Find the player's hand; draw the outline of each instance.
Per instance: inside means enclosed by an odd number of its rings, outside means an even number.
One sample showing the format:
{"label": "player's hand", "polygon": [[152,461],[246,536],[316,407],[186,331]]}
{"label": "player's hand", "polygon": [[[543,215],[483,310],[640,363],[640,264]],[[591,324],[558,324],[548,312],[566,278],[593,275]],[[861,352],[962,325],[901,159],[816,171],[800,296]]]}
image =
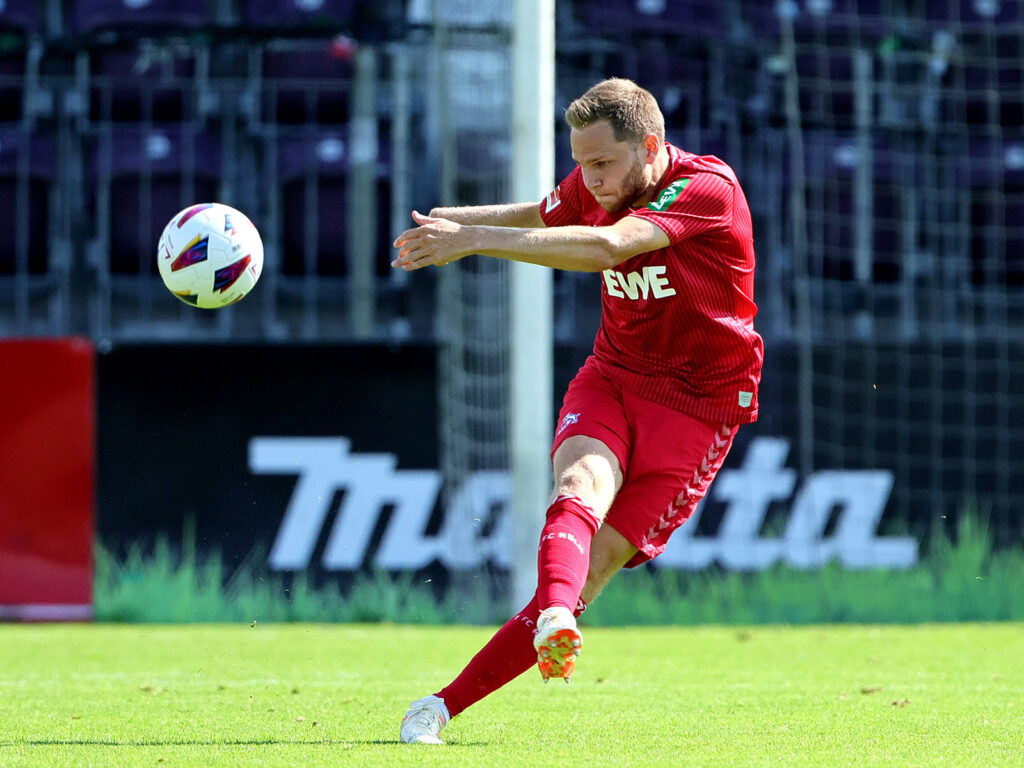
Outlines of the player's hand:
{"label": "player's hand", "polygon": [[459,235],[462,229],[461,225],[448,219],[436,218],[413,211],[411,216],[418,226],[402,233],[394,242],[394,246],[399,251],[397,257],[391,262],[391,266],[408,271],[430,266],[445,266],[469,254],[461,250]]}

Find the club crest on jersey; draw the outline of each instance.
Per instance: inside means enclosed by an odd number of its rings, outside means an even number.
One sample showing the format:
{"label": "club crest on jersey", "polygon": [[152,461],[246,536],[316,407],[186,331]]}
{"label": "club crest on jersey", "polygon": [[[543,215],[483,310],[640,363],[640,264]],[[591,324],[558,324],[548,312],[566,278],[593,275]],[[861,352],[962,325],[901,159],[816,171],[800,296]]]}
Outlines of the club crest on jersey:
{"label": "club crest on jersey", "polygon": [[549,213],[556,208],[562,203],[560,196],[560,184],[545,198],[545,212]]}

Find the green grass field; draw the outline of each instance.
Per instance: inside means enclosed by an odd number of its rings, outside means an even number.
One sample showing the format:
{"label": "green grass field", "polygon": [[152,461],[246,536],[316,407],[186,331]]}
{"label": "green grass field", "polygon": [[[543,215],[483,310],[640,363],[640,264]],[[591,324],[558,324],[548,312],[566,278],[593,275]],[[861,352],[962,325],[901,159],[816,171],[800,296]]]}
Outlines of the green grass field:
{"label": "green grass field", "polygon": [[494,766],[909,766],[1019,766],[1024,764],[1024,624],[1009,623],[896,626],[590,628],[574,684],[543,684],[532,671],[464,713],[445,730],[445,747],[408,746],[397,742],[398,723],[408,702],[446,683],[493,630],[489,628],[319,624],[0,626],[0,766],[199,766],[390,766],[423,765]]}

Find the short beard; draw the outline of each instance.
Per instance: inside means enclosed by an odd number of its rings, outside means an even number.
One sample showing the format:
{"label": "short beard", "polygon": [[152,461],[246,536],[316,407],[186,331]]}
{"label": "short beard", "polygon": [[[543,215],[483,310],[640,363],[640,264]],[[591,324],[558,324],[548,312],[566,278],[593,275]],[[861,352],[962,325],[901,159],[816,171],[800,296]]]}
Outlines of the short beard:
{"label": "short beard", "polygon": [[647,192],[647,185],[644,178],[645,164],[637,158],[622,184],[622,193],[616,206],[608,212],[613,213],[624,211],[630,207]]}

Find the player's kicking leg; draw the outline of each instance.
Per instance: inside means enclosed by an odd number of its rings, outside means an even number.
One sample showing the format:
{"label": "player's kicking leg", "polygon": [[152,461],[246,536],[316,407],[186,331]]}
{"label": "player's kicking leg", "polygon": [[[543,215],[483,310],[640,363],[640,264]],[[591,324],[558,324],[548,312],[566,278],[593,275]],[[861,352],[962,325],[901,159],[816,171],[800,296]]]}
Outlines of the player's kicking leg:
{"label": "player's kicking leg", "polygon": [[534,646],[538,652],[538,668],[545,683],[552,678],[563,678],[567,684],[575,671],[576,657],[580,655],[583,645],[583,638],[575,618],[594,600],[610,580],[638,550],[614,528],[603,526],[594,536],[591,547],[588,576],[575,614],[559,606],[542,611],[537,623],[537,631],[534,637]]}
{"label": "player's kicking leg", "polygon": [[[532,643],[540,633],[533,618],[540,613],[536,596],[501,628],[450,684],[435,694],[413,702],[402,721],[401,740],[406,743],[441,744],[440,733],[450,720],[478,701],[517,677],[540,662],[540,654]],[[594,537],[591,555],[589,573],[576,614],[581,613],[588,602],[594,599],[615,573],[636,552],[636,548],[612,528],[602,527]],[[558,634],[559,628],[575,628],[574,614],[568,617],[556,615],[546,621],[543,628],[549,641],[552,635],[556,636],[556,653],[548,657],[548,678],[554,676],[571,677],[577,652],[582,646],[582,636],[578,647],[573,644],[573,638]],[[558,666],[561,675],[552,674],[552,666]],[[546,645],[549,655],[552,646]],[[555,664],[549,662],[553,656]]]}
{"label": "player's kicking leg", "polygon": [[[401,741],[409,743],[441,744],[440,732],[450,719],[538,663],[543,677],[570,678],[583,640],[571,611],[564,607],[554,611],[541,611],[541,599],[546,609],[577,604],[582,589],[584,601],[589,593],[597,594],[624,559],[617,559],[598,544],[596,553],[590,545],[608,538],[598,530],[601,515],[594,510],[606,511],[621,482],[621,472],[615,455],[599,441],[582,435],[567,438],[556,451],[555,466],[559,493],[548,512],[539,557],[538,593],[522,611],[510,619],[450,684],[433,696],[413,702],[401,724]],[[540,615],[545,614],[541,651],[535,645]],[[591,588],[587,577],[594,575],[593,558],[596,554],[601,577]]]}
{"label": "player's kicking leg", "polygon": [[618,459],[602,441],[586,435],[574,435],[566,438],[554,452],[553,463],[556,485],[554,498],[546,513],[538,554],[538,576],[537,603],[542,608],[537,619],[533,644],[536,651],[538,668],[545,683],[552,677],[570,681],[583,645],[583,639],[572,610],[578,603],[589,574],[592,542],[622,480]]}

